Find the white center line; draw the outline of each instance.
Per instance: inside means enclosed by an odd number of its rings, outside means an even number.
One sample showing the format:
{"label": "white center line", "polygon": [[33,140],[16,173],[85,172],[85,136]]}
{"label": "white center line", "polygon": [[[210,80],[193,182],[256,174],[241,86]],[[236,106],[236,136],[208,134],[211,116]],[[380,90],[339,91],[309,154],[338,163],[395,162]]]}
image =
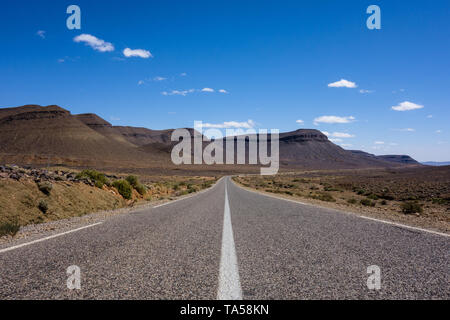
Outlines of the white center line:
{"label": "white center line", "polygon": [[97,225],[98,225],[104,222],[100,222],[85,226],[72,230],[50,236],[25,243],[3,249],[0,250],[0,253],[2,253],[16,249],[33,244],[54,238],[71,233]]}
{"label": "white center line", "polygon": [[236,252],[233,234],[229,204],[227,190],[227,180],[225,180],[225,201],[224,216],[222,242],[219,278],[219,286],[217,300],[242,300],[242,293],[239,276]]}

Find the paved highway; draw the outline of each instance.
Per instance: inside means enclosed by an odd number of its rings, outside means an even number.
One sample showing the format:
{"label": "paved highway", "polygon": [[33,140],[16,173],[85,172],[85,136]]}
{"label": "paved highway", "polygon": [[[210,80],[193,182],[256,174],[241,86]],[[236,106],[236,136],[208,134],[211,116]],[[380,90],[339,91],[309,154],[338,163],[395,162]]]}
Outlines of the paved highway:
{"label": "paved highway", "polygon": [[[223,178],[211,189],[188,198],[114,217],[97,224],[62,234],[55,234],[30,243],[0,248],[0,299],[250,299],[450,299],[449,264],[450,240],[448,236],[366,219],[350,214],[270,197],[242,189],[233,183],[230,178]],[[67,289],[67,268],[74,265],[79,267],[81,290]],[[366,269],[374,264],[380,270],[380,290],[368,289],[367,280],[375,276]]]}

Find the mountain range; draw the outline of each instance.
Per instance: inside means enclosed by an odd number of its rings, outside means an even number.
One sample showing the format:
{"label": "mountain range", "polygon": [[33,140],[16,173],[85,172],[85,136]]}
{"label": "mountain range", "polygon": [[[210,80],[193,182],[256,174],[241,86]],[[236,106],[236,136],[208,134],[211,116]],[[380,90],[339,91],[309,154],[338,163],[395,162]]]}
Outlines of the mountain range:
{"label": "mountain range", "polygon": [[[171,141],[171,134],[174,129],[154,130],[139,127],[115,126],[93,113],[73,115],[67,110],[55,105],[45,106],[28,105],[19,107],[0,109],[0,163],[8,163],[34,165],[57,164],[81,167],[118,168],[165,169],[175,169],[170,159],[171,149],[177,143]],[[280,164],[282,168],[317,169],[364,168],[373,167],[392,167],[406,165],[421,165],[416,161],[407,155],[397,155],[377,156],[357,150],[345,150],[331,142],[326,135],[316,129],[301,129],[291,132],[279,133]],[[214,165],[220,171],[235,170],[241,166],[233,165]],[[199,168],[192,165],[177,169],[195,170]],[[188,129],[192,133],[194,129]]]}

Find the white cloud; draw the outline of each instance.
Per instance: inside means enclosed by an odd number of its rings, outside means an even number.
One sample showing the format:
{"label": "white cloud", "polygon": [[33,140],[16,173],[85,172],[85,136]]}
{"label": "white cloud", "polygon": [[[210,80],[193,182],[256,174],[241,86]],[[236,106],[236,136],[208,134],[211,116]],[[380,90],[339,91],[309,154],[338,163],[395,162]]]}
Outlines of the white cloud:
{"label": "white cloud", "polygon": [[89,34],[82,34],[74,38],[74,42],[83,42],[87,45],[91,47],[95,50],[101,52],[109,52],[114,51],[114,46],[110,43]]}
{"label": "white cloud", "polygon": [[[167,95],[165,96],[172,95],[182,95],[184,96],[188,94],[189,93],[197,92],[214,93],[215,91],[215,90],[211,88],[206,87],[202,89],[198,89],[180,90],[173,90],[169,92],[165,91],[161,92],[162,95]],[[227,93],[229,92],[223,89],[221,89],[217,91],[221,93]]]}
{"label": "white cloud", "polygon": [[432,117],[433,119],[433,115],[428,115],[427,118],[431,119]]}
{"label": "white cloud", "polygon": [[42,30],[38,30],[40,31],[37,31],[36,35],[37,35],[43,39],[47,38],[45,36],[46,31]]}
{"label": "white cloud", "polygon": [[304,124],[304,121],[302,120],[296,120],[297,125],[298,124],[302,124],[300,125]]}
{"label": "white cloud", "polygon": [[161,94],[166,96],[173,95],[180,95],[185,96],[189,93],[191,93],[195,92],[195,89],[191,89],[187,90],[173,90],[169,92],[165,91],[161,92]]}
{"label": "white cloud", "polygon": [[383,145],[386,143],[383,141],[375,141],[374,144],[379,145]]}
{"label": "white cloud", "polygon": [[415,129],[411,128],[403,128],[401,129],[394,129],[395,131],[410,132],[415,132]]}
{"label": "white cloud", "polygon": [[350,144],[341,144],[342,147],[351,147],[354,145]]}
{"label": "white cloud", "polygon": [[344,140],[337,138],[338,139],[335,138],[330,138],[329,140],[334,143],[344,142],[342,141]]}
{"label": "white cloud", "polygon": [[120,121],[121,119],[117,117],[113,116],[110,116],[110,120],[113,121]]}
{"label": "white cloud", "polygon": [[389,143],[390,146],[398,146],[398,143]]}
{"label": "white cloud", "polygon": [[314,119],[314,124],[317,125],[320,123],[326,123],[330,124],[341,123],[349,123],[354,121],[356,119],[352,116],[345,117],[333,116],[322,116]]}
{"label": "white cloud", "polygon": [[342,87],[351,88],[355,88],[357,87],[356,83],[343,79],[339,80],[339,81],[328,84],[328,87],[333,87],[338,88]]}
{"label": "white cloud", "polygon": [[142,49],[133,49],[127,48],[123,50],[123,53],[125,57],[132,57],[149,58],[153,57],[153,55],[149,51]]}
{"label": "white cloud", "polygon": [[159,76],[157,76],[152,79],[155,81],[163,81],[167,79],[167,78]]}
{"label": "white cloud", "polygon": [[61,58],[57,60],[59,63],[64,63],[65,61],[65,59]]}
{"label": "white cloud", "polygon": [[392,110],[399,111],[408,111],[412,110],[421,109],[425,107],[423,105],[419,105],[408,101],[403,101],[405,102],[401,102],[398,106],[392,106]]}
{"label": "white cloud", "polygon": [[203,123],[202,126],[204,128],[216,128],[220,129],[227,128],[242,128],[249,129],[254,127],[256,123],[252,120],[250,118],[247,122],[243,122],[231,121],[220,123],[221,124]]}
{"label": "white cloud", "polygon": [[339,132],[334,132],[329,136],[337,138],[352,138],[356,136],[351,134]]}
{"label": "white cloud", "polygon": [[144,83],[144,81],[143,80],[139,80],[138,83],[138,85],[143,85]]}
{"label": "white cloud", "polygon": [[359,93],[365,94],[368,93],[366,94],[371,93],[375,92],[372,90],[371,90],[362,89],[358,91],[361,92]]}
{"label": "white cloud", "polygon": [[187,76],[187,73],[184,72],[179,75],[182,77]]}
{"label": "white cloud", "polygon": [[439,130],[434,131],[439,134],[442,133],[442,132],[443,131]]}

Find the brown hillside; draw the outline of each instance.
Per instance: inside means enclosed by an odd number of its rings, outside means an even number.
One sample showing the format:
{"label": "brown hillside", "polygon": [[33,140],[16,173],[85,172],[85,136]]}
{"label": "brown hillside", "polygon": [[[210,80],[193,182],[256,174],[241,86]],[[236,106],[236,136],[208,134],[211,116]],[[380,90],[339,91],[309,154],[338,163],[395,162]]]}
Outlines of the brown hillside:
{"label": "brown hillside", "polygon": [[[114,126],[95,114],[86,114],[72,115],[69,111],[57,106],[46,106],[28,105],[20,107],[0,109],[0,163],[35,164],[62,164],[74,166],[86,166],[116,168],[163,168],[168,169],[175,168],[170,159],[170,155],[174,142],[170,140],[173,129],[161,130],[119,126]],[[318,130],[302,129],[280,134],[280,165],[285,168],[327,169],[400,166],[405,164],[392,161],[392,156],[385,159],[362,152],[345,150],[329,141],[327,137]],[[208,170],[233,171],[236,166],[208,166]],[[183,170],[201,170],[199,166],[176,167]],[[250,139],[259,139],[258,134]],[[194,129],[188,129],[192,134]],[[248,148],[248,138],[245,146]],[[208,145],[204,141],[203,146]]]}

